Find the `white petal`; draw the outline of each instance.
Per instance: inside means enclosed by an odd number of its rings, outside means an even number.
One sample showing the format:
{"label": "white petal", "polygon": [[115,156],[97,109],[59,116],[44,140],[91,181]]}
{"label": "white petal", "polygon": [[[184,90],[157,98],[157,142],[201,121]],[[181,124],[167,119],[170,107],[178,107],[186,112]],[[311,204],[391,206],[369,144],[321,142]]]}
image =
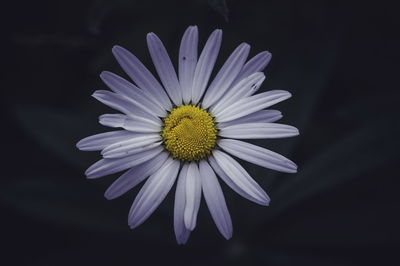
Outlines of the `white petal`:
{"label": "white petal", "polygon": [[101,150],[110,145],[117,142],[123,141],[129,139],[138,135],[137,133],[129,132],[131,131],[121,130],[117,130],[119,131],[114,131],[103,133],[98,134],[87,137],[81,140],[76,144],[77,148],[83,151],[94,151]]}
{"label": "white petal", "polygon": [[222,37],[222,31],[218,29],[211,34],[201,54],[197,63],[194,75],[193,84],[191,92],[192,96],[192,104],[197,104],[201,98],[205,90],[209,80],[212,71],[220,49]]}
{"label": "white petal", "polygon": [[269,150],[252,144],[237,140],[229,139],[221,139],[218,143],[219,146],[227,152],[239,158],[244,160],[266,168],[272,169],[277,171],[289,173],[297,173],[297,165],[290,160],[279,154]]}
{"label": "white petal", "polygon": [[104,114],[99,117],[99,123],[105,126],[114,127],[121,127],[129,131],[140,133],[155,133],[161,131],[161,123],[155,122],[146,118],[131,115],[130,117],[120,114]]}
{"label": "white petal", "polygon": [[130,169],[113,182],[109,188],[106,191],[104,196],[109,200],[114,199],[122,195],[131,189],[158,170],[169,156],[167,152],[162,152],[155,157],[145,162]]}
{"label": "white petal", "polygon": [[253,139],[276,138],[282,138],[295,136],[299,135],[298,129],[292,126],[274,123],[246,123],[244,124],[238,124],[230,126],[220,129],[219,135],[223,137],[241,139]]}
{"label": "white petal", "polygon": [[235,84],[241,80],[253,74],[254,73],[263,71],[270,61],[272,56],[268,51],[265,51],[258,54],[249,60],[244,66],[239,74],[235,80],[232,84]]}
{"label": "white petal", "polygon": [[127,117],[126,115],[120,114],[104,114],[99,117],[99,123],[102,125],[115,128],[118,127],[123,127],[124,122]]}
{"label": "white petal", "polygon": [[146,112],[134,104],[125,97],[115,93],[109,91],[103,90],[96,90],[92,96],[104,104],[129,116],[140,116],[158,123],[160,119]]}
{"label": "white petal", "polygon": [[200,163],[200,173],[202,180],[202,188],[203,192],[208,208],[217,227],[220,232],[226,239],[230,239],[232,236],[232,223],[231,219],[225,200],[222,190],[219,183],[213,170],[208,163],[204,159]]}
{"label": "white petal", "polygon": [[226,122],[219,123],[218,126],[219,129],[238,124],[251,123],[272,123],[277,121],[283,117],[280,111],[276,110],[268,109],[270,110],[261,110],[245,116]]}
{"label": "white petal", "polygon": [[262,83],[265,79],[265,75],[261,72],[257,72],[246,78],[242,80],[234,86],[224,95],[222,97],[215,105],[211,107],[210,111],[213,113],[218,113],[225,109],[229,106],[237,101],[250,95],[254,92],[258,90]]}
{"label": "white petal", "polygon": [[179,79],[182,91],[182,95],[184,103],[187,104],[191,101],[191,91],[193,83],[193,80],[197,62],[198,50],[198,31],[197,26],[191,26],[187,28],[184,34],[180,45],[179,56]]}
{"label": "white petal", "polygon": [[181,170],[178,178],[175,196],[174,211],[174,228],[176,239],[179,244],[185,244],[189,238],[190,232],[186,227],[184,221],[184,213],[186,201],[186,177],[188,169],[188,164],[184,164]]}
{"label": "white petal", "polygon": [[97,90],[91,95],[99,101],[108,106],[125,114],[132,114],[131,105],[128,100],[117,94],[109,91],[103,90]]}
{"label": "white petal", "polygon": [[153,174],[149,178],[139,192],[134,201],[130,210],[128,219],[128,223],[131,228],[135,228],[144,222],[155,210],[164,199],[170,190],[176,179],[179,169],[180,164],[178,160],[173,160],[172,158],[168,158],[164,164]]}
{"label": "white petal", "polygon": [[230,87],[232,83],[238,74],[241,70],[248,55],[250,50],[250,46],[246,43],[241,43],[232,53],[226,61],[207,90],[205,94],[204,98],[202,102],[202,107],[206,109],[217,101]]}
{"label": "white petal", "polygon": [[154,133],[150,134],[143,134],[139,136],[130,139],[115,143],[109,146],[102,150],[101,154],[102,154],[104,158],[119,158],[127,156],[153,148],[161,145],[161,135]]}
{"label": "white petal", "polygon": [[233,120],[255,112],[269,107],[277,103],[287,99],[291,97],[291,94],[289,92],[280,90],[274,90],[247,97],[239,100],[220,112],[213,114],[217,122],[225,122]]}
{"label": "white petal", "polygon": [[135,132],[148,133],[153,133],[160,132],[161,130],[161,123],[159,124],[147,119],[140,117],[130,116],[132,117],[127,117],[124,121],[122,127],[127,130]]}
{"label": "white petal", "polygon": [[169,110],[173,107],[165,91],[160,84],[147,68],[141,63],[139,59],[127,50],[119,46],[114,46],[112,50],[113,53],[119,63],[124,70],[135,83],[143,90],[147,92],[155,99],[154,103],[159,103],[164,109]]}
{"label": "white petal", "polygon": [[129,156],[121,158],[113,159],[102,159],[97,162],[88,168],[85,173],[88,178],[92,179],[119,172],[135,166],[147,161],[153,158],[163,151],[163,148],[160,146],[155,148]]}
{"label": "white petal", "polygon": [[184,219],[185,225],[188,230],[193,231],[196,225],[197,215],[199,209],[201,197],[201,182],[199,170],[197,164],[193,162],[189,164],[189,165],[186,177],[185,188],[186,192],[185,199],[186,200],[184,212]]}
{"label": "white petal", "polygon": [[132,103],[140,108],[144,111],[150,114],[161,117],[165,117],[167,114],[164,108],[160,105],[153,102],[154,100],[150,97],[142,90],[130,82],[119,76],[111,72],[103,71],[100,76],[104,83],[112,90],[120,95],[124,96]]}
{"label": "white petal", "polygon": [[148,33],[147,38],[147,42],[151,57],[157,72],[165,89],[175,105],[179,106],[182,102],[182,98],[180,84],[177,77],[176,73],[166,49],[163,44],[161,40],[153,33]]}
{"label": "white petal", "polygon": [[214,149],[213,155],[209,159],[212,166],[214,170],[223,181],[235,191],[239,194],[245,198],[257,203],[261,205],[269,205],[270,200],[266,192],[254,181],[243,167],[231,157],[225,153]]}

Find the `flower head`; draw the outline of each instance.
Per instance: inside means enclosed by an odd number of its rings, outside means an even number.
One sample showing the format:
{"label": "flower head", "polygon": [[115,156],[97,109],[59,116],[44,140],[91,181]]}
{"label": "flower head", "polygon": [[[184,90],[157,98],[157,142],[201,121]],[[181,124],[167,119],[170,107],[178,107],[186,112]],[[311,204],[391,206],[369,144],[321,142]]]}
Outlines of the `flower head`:
{"label": "flower head", "polygon": [[266,77],[262,72],[271,58],[271,53],[261,52],[246,62],[251,47],[243,42],[231,54],[209,85],[209,80],[221,45],[222,31],[217,29],[211,34],[198,57],[198,30],[196,26],[190,26],[185,32],[181,42],[179,53],[179,67],[177,75],[165,48],[159,38],[153,32],[146,35],[149,51],[162,85],[136,57],[124,48],[115,45],[112,51],[118,62],[134,83],[110,72],[102,72],[100,77],[113,92],[100,90],[92,95],[98,100],[121,113],[115,114],[107,114],[100,116],[100,124],[121,129],[88,137],[78,142],[77,147],[82,150],[89,151],[101,150],[103,158],[88,168],[85,175],[89,178],[96,178],[126,170],[106,191],[105,198],[112,199],[118,197],[146,179],[145,183],[136,197],[129,213],[128,222],[131,229],[139,226],[151,215],[163,200],[177,180],[174,211],[174,227],[178,244],[186,243],[190,233],[195,227],[202,193],[214,221],[221,234],[228,239],[232,236],[232,221],[217,176],[231,188],[245,198],[262,205],[269,205],[269,198],[265,191],[253,180],[247,172],[231,155],[263,167],[294,174],[298,167],[290,160],[272,151],[240,140],[289,137],[298,135],[298,130],[291,126],[274,123],[282,117],[281,112],[267,108],[290,97],[290,93],[286,91],[276,90],[255,94]]}

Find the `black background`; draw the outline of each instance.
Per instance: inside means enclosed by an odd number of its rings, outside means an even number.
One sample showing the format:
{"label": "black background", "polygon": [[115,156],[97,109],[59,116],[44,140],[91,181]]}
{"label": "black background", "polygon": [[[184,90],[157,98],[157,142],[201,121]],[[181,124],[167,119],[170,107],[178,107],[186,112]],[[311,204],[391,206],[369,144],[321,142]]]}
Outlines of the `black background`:
{"label": "black background", "polygon": [[[97,0],[89,1],[38,1],[10,1],[2,6],[2,41],[6,46],[2,51],[1,128],[2,174],[0,190],[1,222],[1,265],[399,265],[398,255],[400,234],[399,203],[399,106],[398,65],[400,44],[395,20],[398,9],[383,2],[353,1],[295,1],[291,0],[227,1],[229,13],[220,0],[176,1]],[[289,157],[299,165],[298,174],[282,174],[242,162],[251,175],[266,189],[272,199],[270,207],[262,207],[249,202],[223,187],[234,225],[234,236],[229,242],[219,235],[203,201],[199,214],[198,225],[186,246],[177,246],[173,231],[173,192],[145,224],[132,231],[127,227],[127,214],[138,187],[115,201],[107,201],[102,194],[117,175],[95,180],[84,179],[84,170],[99,157],[98,153],[79,152],[74,145],[80,138],[108,130],[97,124],[97,117],[111,110],[89,97],[95,89],[105,89],[98,76],[103,69],[124,75],[110,53],[112,46],[118,44],[128,48],[153,70],[145,40],[146,33],[153,31],[162,39],[175,63],[181,36],[188,25],[199,25],[201,46],[214,28],[222,28],[225,33],[217,67],[241,41],[252,45],[251,55],[267,49],[274,55],[266,71],[267,78],[261,90],[284,89],[293,93],[292,98],[276,106],[285,115],[281,122],[299,127],[301,135],[294,138],[255,142]]]}

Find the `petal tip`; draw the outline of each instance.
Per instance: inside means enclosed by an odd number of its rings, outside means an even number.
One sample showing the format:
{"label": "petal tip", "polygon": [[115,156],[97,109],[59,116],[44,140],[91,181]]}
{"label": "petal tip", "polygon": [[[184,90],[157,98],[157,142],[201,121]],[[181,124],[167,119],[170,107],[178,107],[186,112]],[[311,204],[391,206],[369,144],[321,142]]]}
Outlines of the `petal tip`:
{"label": "petal tip", "polygon": [[244,49],[248,50],[249,48],[250,50],[250,44],[249,44],[245,42],[244,41],[241,45],[243,48]]}
{"label": "petal tip", "polygon": [[82,142],[83,142],[83,138],[82,140],[78,141],[75,145],[77,149],[82,150],[83,146],[84,146]]}
{"label": "petal tip", "polygon": [[222,29],[215,29],[212,34],[218,35],[219,38],[222,34]]}
{"label": "petal tip", "polygon": [[101,71],[100,75],[99,75],[101,79],[103,79],[111,75],[112,73],[109,71]]}
{"label": "petal tip", "polygon": [[291,173],[297,173],[298,167],[294,162],[290,161],[286,161],[286,165],[288,165],[292,171]]}
{"label": "petal tip", "polygon": [[126,49],[121,46],[117,45],[114,45],[112,48],[112,52],[116,58],[119,58],[122,52],[126,51]]}
{"label": "petal tip", "polygon": [[148,32],[150,33],[147,33],[146,37],[147,41],[153,40],[156,36],[157,35],[153,32]]}
{"label": "petal tip", "polygon": [[115,56],[116,52],[117,54],[118,52],[122,47],[118,46],[119,45],[114,45],[111,50],[112,50],[112,52]]}
{"label": "petal tip", "polygon": [[230,231],[224,232],[222,233],[223,237],[227,240],[228,240],[232,238],[233,234],[232,230],[228,230]]}
{"label": "petal tip", "polygon": [[85,170],[85,175],[87,179],[94,179],[95,177],[94,173],[92,172],[94,171],[89,171],[89,168],[86,172]]}
{"label": "petal tip", "polygon": [[114,196],[107,190],[104,194],[104,196],[107,200],[111,200],[115,198],[116,197],[112,197]]}
{"label": "petal tip", "polygon": [[128,220],[128,226],[131,228],[129,229],[134,229],[140,225],[140,223],[138,223],[138,220],[133,218]]}
{"label": "petal tip", "polygon": [[271,58],[272,57],[272,53],[268,51],[264,51],[263,53],[263,55],[264,53],[267,58]]}
{"label": "petal tip", "polygon": [[288,98],[292,97],[292,93],[288,92],[286,92],[286,94],[287,98]]}

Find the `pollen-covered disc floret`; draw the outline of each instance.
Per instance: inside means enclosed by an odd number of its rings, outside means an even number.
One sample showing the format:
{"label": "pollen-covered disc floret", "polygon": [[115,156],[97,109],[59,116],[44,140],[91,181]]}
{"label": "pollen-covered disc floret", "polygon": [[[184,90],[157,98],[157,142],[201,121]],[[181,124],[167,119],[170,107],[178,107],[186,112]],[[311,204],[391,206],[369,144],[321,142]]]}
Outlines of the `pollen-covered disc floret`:
{"label": "pollen-covered disc floret", "polygon": [[181,160],[190,161],[197,161],[202,159],[211,153],[216,144],[217,135],[217,131],[214,120],[210,114],[205,110],[197,106],[189,105],[184,105],[174,108],[164,120],[164,127],[162,131],[162,135],[166,149],[170,152],[173,157]]}

